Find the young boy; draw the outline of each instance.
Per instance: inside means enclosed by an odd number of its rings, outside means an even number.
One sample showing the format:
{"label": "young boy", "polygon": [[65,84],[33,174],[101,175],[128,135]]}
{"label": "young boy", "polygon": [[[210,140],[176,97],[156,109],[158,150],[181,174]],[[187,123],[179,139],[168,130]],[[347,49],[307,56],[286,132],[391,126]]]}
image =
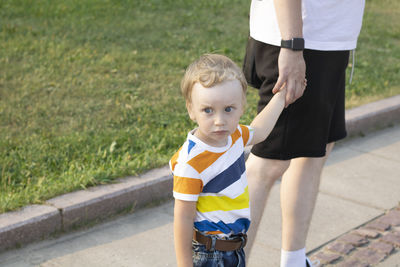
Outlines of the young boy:
{"label": "young boy", "polygon": [[178,266],[245,266],[245,258],[243,248],[246,242],[246,233],[250,224],[249,198],[245,171],[244,146],[255,144],[265,140],[273,128],[285,104],[285,92],[277,92],[269,103],[255,118],[250,126],[239,125],[239,120],[245,109],[247,83],[241,71],[233,61],[223,55],[207,54],[202,56],[188,67],[182,81],[181,86],[182,91],[190,118],[197,123],[198,127],[189,133],[186,141],[170,160],[170,167],[174,176],[173,194],[175,199],[174,216],[174,234],[175,248]]}

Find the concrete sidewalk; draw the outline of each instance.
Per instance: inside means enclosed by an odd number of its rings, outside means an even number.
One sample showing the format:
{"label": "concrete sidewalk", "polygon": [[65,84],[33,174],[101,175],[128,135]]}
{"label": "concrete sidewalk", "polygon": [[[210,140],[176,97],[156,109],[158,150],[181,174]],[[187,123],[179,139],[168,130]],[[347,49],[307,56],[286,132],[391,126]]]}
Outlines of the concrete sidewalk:
{"label": "concrete sidewalk", "polygon": [[[320,194],[307,245],[308,251],[313,255],[324,251],[325,244],[380,215],[397,205],[400,199],[399,172],[400,131],[398,125],[369,135],[363,138],[347,139],[336,147],[324,171]],[[174,265],[174,257],[171,228],[172,218],[172,201],[152,209],[141,210],[108,223],[96,226],[86,231],[75,232],[56,239],[41,242],[19,249],[0,254],[0,266],[33,266],[42,262],[46,266],[133,266],[159,266]],[[64,195],[50,200],[44,205],[35,205],[27,207],[20,211],[0,215],[0,251],[12,247],[24,245],[39,239],[45,239],[87,225],[99,220],[106,220],[117,213],[135,209],[161,200],[171,196],[172,181],[169,171],[167,167],[151,171],[140,176],[123,179],[117,184],[96,187]],[[400,95],[369,104],[346,112],[346,123],[349,134],[354,136],[377,127],[384,127],[400,121]],[[280,239],[279,185],[273,188],[266,212],[266,219],[250,262],[250,266],[278,266]],[[151,247],[168,257],[162,259],[152,252]],[[399,254],[394,250],[387,259],[387,262]],[[335,261],[341,263],[352,252]],[[389,231],[396,231],[397,227],[390,227],[381,236]],[[268,254],[268,259],[262,258]]]}
{"label": "concrete sidewalk", "polygon": [[[360,137],[346,140],[338,144],[334,149],[323,172],[320,192],[309,235],[307,249],[313,255],[326,251],[326,247],[347,233],[371,221],[375,221],[394,207],[399,207],[400,193],[400,124]],[[0,266],[136,266],[140,267],[157,266],[175,266],[172,229],[173,221],[173,200],[159,206],[145,209],[87,229],[66,234],[60,237],[32,244],[20,249],[8,251],[0,255]],[[279,266],[280,248],[280,223],[279,182],[273,188],[248,266]],[[390,232],[400,232],[400,216],[397,223],[382,231],[373,230],[381,236],[363,243],[348,253],[333,261],[333,265],[338,266],[354,256],[357,250],[369,248],[375,241]],[[400,266],[400,244],[393,243],[390,253],[380,260],[379,266]],[[342,266],[368,266],[352,264]],[[365,257],[366,261],[374,259]]]}

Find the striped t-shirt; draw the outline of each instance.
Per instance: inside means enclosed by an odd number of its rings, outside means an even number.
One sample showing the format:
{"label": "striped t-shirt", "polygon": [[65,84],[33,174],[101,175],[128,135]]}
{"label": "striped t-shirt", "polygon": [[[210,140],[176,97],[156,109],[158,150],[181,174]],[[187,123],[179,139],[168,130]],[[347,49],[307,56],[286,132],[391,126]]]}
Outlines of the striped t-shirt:
{"label": "striped t-shirt", "polygon": [[206,144],[200,140],[191,133],[189,133],[186,141],[170,160],[170,167],[174,176],[173,196],[177,199],[188,201],[197,201],[197,208],[194,226],[196,229],[206,234],[215,234],[221,237],[247,232],[250,224],[250,213],[248,187],[245,170],[244,148],[251,140],[253,136],[253,130],[248,126],[238,125],[237,129],[228,139],[228,144],[224,147],[213,147]]}

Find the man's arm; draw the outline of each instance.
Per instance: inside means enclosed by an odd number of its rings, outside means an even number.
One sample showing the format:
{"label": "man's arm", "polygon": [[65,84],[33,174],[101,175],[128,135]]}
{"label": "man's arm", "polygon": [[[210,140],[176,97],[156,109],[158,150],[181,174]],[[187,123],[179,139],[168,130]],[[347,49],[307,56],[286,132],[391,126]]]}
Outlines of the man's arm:
{"label": "man's arm", "polygon": [[271,100],[267,105],[253,120],[250,125],[254,129],[253,137],[249,145],[256,144],[265,140],[268,136],[274,127],[285,105],[285,97],[286,89],[284,89],[275,94]]}
{"label": "man's arm", "polygon": [[[279,75],[277,83],[273,89],[273,93],[275,93],[283,87],[287,87],[285,107],[292,103],[300,97],[301,97],[304,91],[305,69],[305,64],[302,51],[293,51],[290,49],[282,48],[278,59]],[[303,28],[301,5],[301,0],[274,0],[274,4],[277,16],[281,37],[284,40],[289,40],[293,38],[298,38],[303,37],[302,26]]]}
{"label": "man's arm", "polygon": [[192,252],[193,225],[196,212],[196,201],[185,201],[176,199],[174,209],[174,235],[175,247],[177,262],[178,267],[193,267]]}

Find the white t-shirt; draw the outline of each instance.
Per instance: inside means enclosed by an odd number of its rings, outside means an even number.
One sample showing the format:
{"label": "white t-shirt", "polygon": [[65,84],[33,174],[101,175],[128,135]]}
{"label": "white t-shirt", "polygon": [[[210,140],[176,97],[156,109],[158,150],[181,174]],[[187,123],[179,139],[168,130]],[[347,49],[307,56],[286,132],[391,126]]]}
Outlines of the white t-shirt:
{"label": "white t-shirt", "polygon": [[[305,48],[316,50],[351,50],[356,48],[357,40],[362,24],[362,18],[365,4],[365,0],[302,0],[303,34],[305,41]],[[259,41],[273,45],[280,46],[281,37],[276,16],[273,0],[252,0],[250,12],[250,36]]]}

